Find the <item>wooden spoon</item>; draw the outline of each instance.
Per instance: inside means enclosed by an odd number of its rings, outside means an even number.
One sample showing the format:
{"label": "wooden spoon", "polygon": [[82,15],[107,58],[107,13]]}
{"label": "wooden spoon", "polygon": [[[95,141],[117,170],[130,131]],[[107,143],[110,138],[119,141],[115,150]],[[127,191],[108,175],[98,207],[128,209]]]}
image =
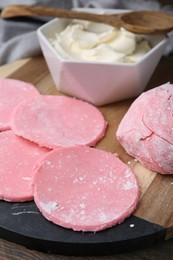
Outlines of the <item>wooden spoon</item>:
{"label": "wooden spoon", "polygon": [[65,18],[79,19],[93,21],[108,24],[113,26],[117,28],[123,27],[128,30],[135,33],[146,34],[164,34],[172,30],[173,30],[173,16],[169,14],[163,12],[155,11],[135,11],[119,14],[112,15],[104,14],[96,14],[76,11],[72,10],[55,8],[51,8],[43,6],[37,6],[15,5],[5,7],[1,13],[1,18],[9,18],[21,16],[47,16]]}

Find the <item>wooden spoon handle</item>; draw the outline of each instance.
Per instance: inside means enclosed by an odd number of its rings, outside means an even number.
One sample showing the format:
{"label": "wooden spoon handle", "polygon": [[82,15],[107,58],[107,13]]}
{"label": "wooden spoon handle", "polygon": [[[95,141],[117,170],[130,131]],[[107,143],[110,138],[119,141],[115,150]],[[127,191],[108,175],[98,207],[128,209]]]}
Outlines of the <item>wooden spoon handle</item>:
{"label": "wooden spoon handle", "polygon": [[1,18],[9,18],[21,16],[47,16],[64,18],[79,19],[92,21],[109,24],[117,27],[118,29],[121,25],[121,22],[117,14],[117,16],[93,14],[94,13],[81,12],[72,10],[57,8],[53,8],[42,6],[37,6],[17,5],[12,5],[3,9],[1,13]]}

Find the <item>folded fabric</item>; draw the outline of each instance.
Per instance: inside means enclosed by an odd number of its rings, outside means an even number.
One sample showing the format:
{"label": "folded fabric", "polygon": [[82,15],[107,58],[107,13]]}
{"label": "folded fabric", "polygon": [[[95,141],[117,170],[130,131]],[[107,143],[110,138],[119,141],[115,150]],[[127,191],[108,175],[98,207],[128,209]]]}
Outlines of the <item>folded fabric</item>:
{"label": "folded fabric", "polygon": [[[19,59],[37,55],[41,54],[41,50],[39,44],[36,32],[37,28],[39,27],[50,19],[45,17],[41,18],[36,17],[32,18],[26,18],[8,19],[0,19],[0,65],[2,65]],[[65,8],[69,9],[73,7],[72,1],[70,0],[66,1],[62,0],[57,1],[49,0],[24,0],[26,1],[20,0],[0,0],[0,9],[2,9],[8,5],[18,4],[33,5],[45,5],[54,7]]]}

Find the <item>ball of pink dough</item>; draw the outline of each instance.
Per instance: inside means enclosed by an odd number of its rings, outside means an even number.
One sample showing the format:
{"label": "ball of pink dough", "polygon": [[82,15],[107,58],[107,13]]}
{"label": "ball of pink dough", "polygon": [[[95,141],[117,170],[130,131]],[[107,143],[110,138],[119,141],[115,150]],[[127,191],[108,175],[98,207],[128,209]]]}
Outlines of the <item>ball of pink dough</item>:
{"label": "ball of pink dough", "polygon": [[116,134],[117,138],[128,154],[135,158],[143,165],[147,168],[154,171],[158,172],[162,174],[173,174],[173,85],[168,83],[165,84],[145,92],[138,97],[133,103],[129,109],[120,123]]}

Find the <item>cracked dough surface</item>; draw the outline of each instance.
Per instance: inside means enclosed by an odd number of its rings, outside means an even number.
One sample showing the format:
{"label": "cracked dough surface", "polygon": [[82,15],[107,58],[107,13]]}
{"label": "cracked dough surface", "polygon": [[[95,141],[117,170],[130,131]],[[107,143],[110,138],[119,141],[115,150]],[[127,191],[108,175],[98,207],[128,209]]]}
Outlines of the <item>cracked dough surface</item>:
{"label": "cracked dough surface", "polygon": [[168,83],[167,83],[158,87],[143,93],[135,100],[125,115],[121,122],[119,126],[116,134],[117,138],[124,148],[128,154],[134,157],[142,164],[147,168],[163,174],[173,174],[173,85]]}

